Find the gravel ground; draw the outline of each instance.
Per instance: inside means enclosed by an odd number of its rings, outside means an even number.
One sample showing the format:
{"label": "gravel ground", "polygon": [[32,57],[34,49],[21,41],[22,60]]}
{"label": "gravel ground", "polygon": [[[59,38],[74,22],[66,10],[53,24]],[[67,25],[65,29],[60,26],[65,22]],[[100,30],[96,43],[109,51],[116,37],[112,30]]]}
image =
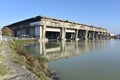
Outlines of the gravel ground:
{"label": "gravel ground", "polygon": [[4,65],[6,69],[7,73],[3,76],[0,77],[0,80],[41,80],[39,78],[28,70],[26,68],[24,65],[16,63],[14,59],[14,55],[12,53],[11,49],[7,46],[7,42],[3,41],[5,42],[2,42],[2,44],[0,48],[0,55],[2,55],[3,61],[0,62],[0,65]]}

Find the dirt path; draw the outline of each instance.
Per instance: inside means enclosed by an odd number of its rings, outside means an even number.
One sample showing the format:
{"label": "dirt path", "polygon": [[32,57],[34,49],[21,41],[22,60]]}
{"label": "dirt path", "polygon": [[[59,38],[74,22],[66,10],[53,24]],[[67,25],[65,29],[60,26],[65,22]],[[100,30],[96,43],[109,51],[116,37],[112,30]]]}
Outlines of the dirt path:
{"label": "dirt path", "polygon": [[11,50],[8,46],[7,42],[3,41],[0,48],[0,55],[2,56],[2,60],[0,60],[0,65],[4,65],[6,69],[7,73],[3,76],[0,77],[0,80],[41,80],[39,78],[32,73],[26,69],[24,65],[16,63],[14,59],[14,55]]}

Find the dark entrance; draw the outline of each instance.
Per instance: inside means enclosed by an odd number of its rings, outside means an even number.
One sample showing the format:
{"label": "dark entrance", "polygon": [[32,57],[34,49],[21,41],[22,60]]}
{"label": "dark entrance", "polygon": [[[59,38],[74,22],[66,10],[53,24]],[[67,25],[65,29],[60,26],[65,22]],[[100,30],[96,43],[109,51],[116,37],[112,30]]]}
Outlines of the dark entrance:
{"label": "dark entrance", "polygon": [[55,40],[60,39],[60,32],[51,32],[47,31],[46,34],[46,38],[50,39],[48,40],[55,39],[57,39]]}
{"label": "dark entrance", "polygon": [[73,40],[74,38],[75,33],[66,32],[66,39],[69,40]]}

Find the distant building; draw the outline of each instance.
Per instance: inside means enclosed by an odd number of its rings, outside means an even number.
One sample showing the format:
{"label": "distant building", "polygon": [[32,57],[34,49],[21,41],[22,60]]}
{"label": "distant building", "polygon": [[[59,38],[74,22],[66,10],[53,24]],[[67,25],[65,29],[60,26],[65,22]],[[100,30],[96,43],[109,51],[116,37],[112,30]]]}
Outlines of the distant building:
{"label": "distant building", "polygon": [[63,20],[52,18],[47,17],[43,16],[38,16],[31,18],[18,22],[12,24],[5,27],[8,27],[13,30],[13,37],[22,37],[39,38],[40,40],[49,39],[62,39],[60,40],[67,39],[72,39],[76,40],[82,38],[103,38],[107,37],[107,31],[108,33],[107,29],[102,28],[89,25],[82,24],[74,22],[71,22],[67,20]]}
{"label": "distant building", "polygon": [[120,34],[116,35],[116,38],[119,39],[120,39]]}

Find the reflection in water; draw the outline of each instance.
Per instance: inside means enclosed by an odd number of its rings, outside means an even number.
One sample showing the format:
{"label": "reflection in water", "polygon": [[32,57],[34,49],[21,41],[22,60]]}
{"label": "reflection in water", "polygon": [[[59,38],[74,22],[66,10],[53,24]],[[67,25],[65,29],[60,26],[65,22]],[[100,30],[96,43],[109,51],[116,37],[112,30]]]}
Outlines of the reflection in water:
{"label": "reflection in water", "polygon": [[71,56],[77,55],[77,54],[81,55],[91,51],[94,51],[104,49],[105,45],[107,45],[107,41],[106,40],[103,40],[99,41],[66,41],[68,42],[64,41],[58,42],[59,41],[53,42],[44,42],[36,43],[25,46],[24,47],[32,54],[30,55],[37,56],[41,55],[43,56],[47,58],[48,58],[49,61],[58,59],[67,58]]}
{"label": "reflection in water", "polygon": [[95,44],[95,42],[93,41],[88,41],[90,42],[86,41],[81,42],[75,41],[67,42],[63,41],[59,43],[58,42],[59,46],[58,47],[50,48],[51,49],[46,49],[47,55],[44,57],[46,57],[50,60],[60,59],[63,58],[67,58],[71,56],[77,55],[77,54],[81,55],[91,51],[101,50],[100,49],[105,47],[105,45],[107,42],[106,41],[102,41],[99,43]]}
{"label": "reflection in water", "polygon": [[46,64],[46,68],[48,63],[48,67],[53,70],[56,70],[57,74],[58,74],[61,76],[60,80],[120,80],[120,53],[120,41],[114,40],[109,41],[105,40],[100,40],[102,41],[70,41],[64,42],[66,41],[58,42],[47,42],[49,43],[44,42],[36,43],[25,46],[27,49],[27,50],[31,52],[31,55],[35,56],[39,56],[41,55],[46,57],[50,61]]}

